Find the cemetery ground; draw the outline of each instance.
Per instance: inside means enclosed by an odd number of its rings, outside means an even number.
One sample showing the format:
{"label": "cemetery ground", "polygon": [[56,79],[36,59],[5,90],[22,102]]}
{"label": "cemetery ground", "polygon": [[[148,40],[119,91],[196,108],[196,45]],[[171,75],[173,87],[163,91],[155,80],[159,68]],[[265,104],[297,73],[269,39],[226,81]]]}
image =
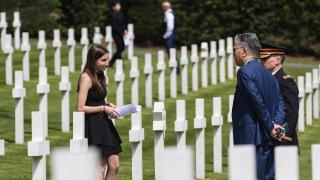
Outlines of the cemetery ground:
{"label": "cemetery ground", "polygon": [[[227,179],[228,175],[227,154],[227,150],[229,142],[229,127],[227,122],[228,104],[228,96],[234,93],[235,89],[236,80],[228,80],[225,84],[220,83],[214,86],[208,86],[208,88],[199,88],[198,92],[191,92],[191,67],[189,59],[188,72],[189,93],[185,96],[181,94],[181,78],[179,75],[177,80],[178,98],[169,98],[169,67],[166,68],[166,95],[165,106],[167,117],[167,128],[165,136],[165,146],[176,146],[176,134],[174,131],[174,122],[176,118],[176,99],[186,99],[186,118],[188,121],[187,140],[187,144],[195,149],[195,130],[193,127],[193,120],[195,116],[195,98],[204,98],[205,102],[205,115],[207,122],[207,126],[205,130],[206,172],[206,179]],[[38,82],[38,57],[39,53],[36,47],[36,40],[32,39],[30,43],[32,48],[30,55],[30,81],[23,83],[26,90],[26,96],[24,100],[24,144],[18,145],[14,143],[15,136],[14,123],[14,100],[12,97],[12,86],[5,85],[5,55],[0,52],[0,139],[5,139],[5,156],[0,156],[0,179],[31,179],[32,171],[32,160],[27,154],[27,142],[31,140],[31,111],[38,111],[39,98],[36,92],[36,86]],[[157,48],[148,49],[135,47],[135,54],[138,58],[140,74],[139,83],[139,103],[143,106],[142,111],[142,126],[145,130],[145,138],[143,141],[143,172],[145,180],[154,179],[154,158],[152,120],[152,114],[153,108],[145,108],[145,78],[143,73],[144,57],[144,53],[151,52],[153,65],[153,101],[157,101],[158,98],[156,65],[157,61]],[[59,89],[60,76],[54,75],[54,50],[51,45],[52,41],[47,41],[48,46],[46,50],[46,63],[48,70],[48,82],[50,85],[50,91],[48,95],[48,140],[50,141],[51,153],[54,148],[61,147],[69,147],[69,143],[72,136],[72,127],[69,133],[62,133],[61,128],[61,99],[62,95]],[[220,174],[213,173],[213,127],[211,126],[212,106],[212,98],[218,96],[222,96],[222,113],[224,121],[222,133],[223,135],[223,172]],[[311,144],[319,144],[320,130],[320,124],[319,120],[314,120],[312,126],[306,126],[305,132],[299,133],[300,149],[300,157],[299,161],[300,171],[300,179],[311,179]],[[121,180],[126,180],[131,179],[131,145],[128,138],[129,130],[131,126],[130,115],[122,119],[116,120],[116,126],[123,141],[122,146],[123,151],[120,155],[120,170],[117,177]],[[76,72],[70,74],[70,81],[72,85],[72,89],[70,95],[70,121],[72,124],[72,112],[76,110],[76,91],[78,79],[80,74],[81,56],[81,45],[76,45]],[[124,88],[124,104],[129,104],[131,100],[130,94],[131,80],[129,76],[130,63],[125,57],[124,64],[124,71],[125,75]],[[107,74],[109,78],[108,93],[107,97],[110,102],[116,102],[116,84],[114,81],[115,68],[110,68]],[[22,70],[22,52],[16,50],[13,55],[13,70]],[[303,75],[312,69],[296,68],[286,68],[287,73],[296,79],[298,75]],[[311,59],[295,58],[290,57],[285,61],[303,64],[317,64],[318,62]],[[61,50],[61,66],[68,66],[68,48],[64,44]],[[47,178],[50,179],[50,156],[47,156]],[[178,48],[177,56],[180,57],[180,52]],[[199,67],[199,82],[200,80],[200,65]],[[168,58],[166,55],[166,63],[168,63]],[[187,55],[190,57],[190,50]]]}

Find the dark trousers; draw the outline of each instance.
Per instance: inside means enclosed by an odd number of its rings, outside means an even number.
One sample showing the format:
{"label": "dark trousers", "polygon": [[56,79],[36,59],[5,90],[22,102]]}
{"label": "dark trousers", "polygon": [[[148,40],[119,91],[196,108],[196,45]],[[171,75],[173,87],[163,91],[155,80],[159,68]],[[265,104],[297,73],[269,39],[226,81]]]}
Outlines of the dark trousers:
{"label": "dark trousers", "polygon": [[[170,48],[176,48],[176,36],[177,35],[173,34],[166,39],[164,39],[164,43],[168,57],[170,58]],[[178,75],[180,73],[179,62],[178,57],[176,57],[177,63],[177,71]]]}
{"label": "dark trousers", "polygon": [[170,48],[176,48],[176,41],[175,43],[176,39],[176,36],[177,35],[173,34],[166,39],[164,39],[164,43],[168,57],[169,57]]}
{"label": "dark trousers", "polygon": [[113,55],[110,61],[109,62],[109,66],[113,66],[113,65],[117,59],[122,59],[122,52],[123,52],[125,48],[123,36],[113,36],[113,39],[116,44],[116,51]]}
{"label": "dark trousers", "polygon": [[269,145],[259,145],[257,146],[256,147],[256,153],[257,171],[257,179],[260,180],[274,180],[275,178],[274,159],[274,147]]}

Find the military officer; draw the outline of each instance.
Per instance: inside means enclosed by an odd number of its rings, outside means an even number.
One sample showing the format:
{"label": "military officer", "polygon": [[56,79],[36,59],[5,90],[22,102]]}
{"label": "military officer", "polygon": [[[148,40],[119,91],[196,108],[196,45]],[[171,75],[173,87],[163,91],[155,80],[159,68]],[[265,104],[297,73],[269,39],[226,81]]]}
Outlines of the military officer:
{"label": "military officer", "polygon": [[287,136],[292,138],[292,140],[282,140],[280,144],[285,145],[295,145],[299,146],[298,139],[296,131],[296,127],[297,125],[299,108],[298,89],[297,85],[293,78],[289,75],[284,72],[283,67],[283,62],[284,62],[287,49],[284,47],[263,43],[261,43],[260,56],[259,58],[261,63],[265,66],[265,68],[271,72],[277,80],[279,84],[280,90],[284,100],[286,109],[285,110],[285,121],[288,125],[288,129]]}

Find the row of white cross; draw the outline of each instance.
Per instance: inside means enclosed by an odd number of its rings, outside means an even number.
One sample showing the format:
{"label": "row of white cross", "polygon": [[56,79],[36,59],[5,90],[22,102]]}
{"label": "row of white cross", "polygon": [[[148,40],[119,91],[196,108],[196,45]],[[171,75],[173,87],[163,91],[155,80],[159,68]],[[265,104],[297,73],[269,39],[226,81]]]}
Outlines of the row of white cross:
{"label": "row of white cross", "polygon": [[[306,74],[306,83],[303,82],[304,77],[302,76],[298,77],[298,83],[300,94],[299,93],[300,101],[300,110],[302,110],[299,114],[299,119],[298,128],[300,132],[304,128],[304,113],[300,113],[304,110],[304,92],[306,92],[306,125],[312,125],[312,115],[316,120],[319,116],[318,105],[318,89],[319,83],[318,79],[319,73],[318,69],[313,69],[312,73],[308,72]],[[12,94],[16,101],[16,143],[23,143],[23,98],[25,95],[25,88],[23,88],[23,80],[21,71],[17,71],[15,77],[15,85]],[[68,95],[70,88],[70,84],[68,76],[68,67],[62,67],[61,81],[59,85],[60,90],[64,93],[62,100],[62,128],[64,132],[69,132],[69,108]],[[43,114],[44,121],[43,122],[45,136],[47,136],[47,100],[46,96],[49,91],[49,85],[47,82],[47,75],[46,68],[44,67],[39,68],[39,83],[37,86],[37,92],[40,97],[39,109]],[[214,125],[215,134],[214,141],[221,145],[221,126],[223,122],[221,114],[221,100],[214,98],[214,107],[218,107],[214,111],[212,118],[212,125]],[[195,119],[194,127],[199,130],[197,133],[199,137],[203,137],[205,132],[200,130],[204,128],[206,123],[203,115],[202,104],[205,104],[198,99],[196,105],[197,110],[196,111],[197,115]],[[187,122],[183,120],[186,116],[182,115],[179,119],[183,121],[175,121],[175,130],[178,134],[178,141],[177,146],[178,148],[185,147],[185,133],[187,125]],[[214,149],[214,172],[221,172],[221,150],[221,146],[215,144]],[[231,113],[230,109],[232,108],[233,97],[232,94],[229,98],[229,106],[228,121],[230,125],[230,145],[232,145],[232,138]],[[185,109],[183,107],[185,107],[184,102],[180,101],[177,101],[177,107],[182,107],[181,109],[177,109],[177,114],[184,114]],[[155,130],[165,130],[165,125],[155,125]],[[197,157],[201,158],[204,154],[202,150],[196,150]],[[132,68],[130,75],[132,76],[137,73],[137,68]],[[201,171],[197,172],[197,177],[201,178]],[[143,133],[139,132],[137,136],[141,138]],[[131,64],[135,64],[136,60],[134,57]],[[200,139],[196,142],[203,142],[205,141]],[[200,168],[202,165],[198,162]],[[122,62],[118,60],[118,64]],[[304,83],[306,88],[304,91]],[[137,67],[136,64],[132,67]],[[134,82],[132,85],[136,86]],[[4,145],[0,145],[4,148]],[[132,88],[133,92],[134,88]]]}
{"label": "row of white cross", "polygon": [[[30,78],[29,55],[31,48],[29,41],[29,32],[22,32],[22,41],[20,45],[20,29],[21,25],[19,12],[14,12],[14,22],[15,32],[14,37],[15,41],[15,49],[20,49],[23,53],[23,76],[25,81],[28,81]],[[7,29],[6,15],[5,11],[0,13],[1,44],[1,48],[4,54],[6,54],[6,78],[5,83],[10,86],[13,82],[12,74],[12,62],[14,50],[12,46],[12,38],[11,34],[7,34],[6,28]],[[54,57],[54,71],[55,75],[60,75],[61,57],[61,51],[62,43],[60,37],[60,30],[56,28],[53,32],[53,39],[52,46],[55,50]],[[70,72],[75,72],[75,50],[76,42],[73,28],[68,28],[68,38],[66,43],[69,49],[68,56],[68,64]],[[37,48],[39,51],[39,67],[46,67],[46,53],[47,45],[45,35],[45,31],[41,30],[38,34]],[[89,43],[88,34],[88,29],[84,27],[81,30],[81,38],[80,43],[82,46],[82,59],[81,70],[82,70],[86,62],[88,47]],[[133,45],[134,37],[133,28],[133,24],[128,24],[128,32],[127,36],[129,41],[128,50],[128,58],[131,59],[133,58],[133,52],[134,48]],[[111,27],[107,25],[106,30],[105,40],[107,43],[107,47],[112,55],[112,43],[113,41],[111,33]],[[100,32],[100,27],[94,27],[95,30],[93,40],[93,44],[101,44],[102,42],[103,36]]]}
{"label": "row of white cross", "polygon": [[320,78],[319,68],[316,68],[312,69],[312,72],[308,72],[303,76],[298,76],[298,83],[297,81],[299,92],[299,112],[298,123],[297,127],[298,131],[303,132],[305,131],[305,124],[308,125],[312,125],[312,119],[319,119],[319,88],[320,82],[319,80]]}
{"label": "row of white cross", "polygon": [[[199,179],[205,179],[205,137],[204,133],[206,126],[206,121],[204,109],[204,99],[195,99],[196,111],[193,126],[196,130],[195,165],[195,172],[194,174],[193,156],[186,144],[186,132],[188,128],[188,122],[186,118],[186,107],[185,100],[176,100],[176,119],[174,125],[174,130],[177,134],[177,145],[174,151],[166,149],[164,144],[165,138],[165,132],[167,128],[166,117],[166,112],[163,102],[155,102],[153,112],[154,149],[155,179],[167,179],[170,171],[169,177],[175,177],[175,179],[194,179],[194,176]],[[73,177],[77,177],[81,178],[76,170],[78,166],[75,163],[79,163],[83,165],[81,160],[93,163],[84,165],[90,169],[96,165],[97,155],[84,154],[88,151],[88,142],[84,135],[84,112],[73,112],[73,137],[70,141],[70,153],[64,151],[58,151],[54,153],[52,159],[53,177],[58,176]],[[46,140],[44,120],[44,112],[32,112],[32,139],[28,144],[28,155],[33,158],[33,179],[45,179],[46,175],[46,156],[50,154],[49,142]],[[229,179],[256,179],[256,170],[255,151],[253,146],[235,146],[229,145]],[[137,180],[143,178],[142,142],[144,139],[144,130],[142,127],[141,111],[131,115],[131,128],[129,132],[129,140],[132,145],[132,179]],[[299,175],[298,162],[298,152],[297,147],[280,147],[275,150],[276,179],[281,179],[290,177],[289,179],[298,179]],[[211,117],[214,134],[213,137],[213,160],[214,164],[213,171],[216,173],[222,173],[222,130],[223,118],[221,110],[221,97],[213,97],[213,113]],[[319,155],[320,157],[320,145],[312,145],[312,157],[313,179],[318,179],[320,174],[317,170],[320,166]],[[96,171],[87,171],[79,173],[86,177],[95,177]],[[53,160],[61,156],[68,157],[57,161]],[[177,165],[184,160],[184,163],[180,166]],[[92,159],[88,161],[88,156],[92,156]],[[69,169],[66,175],[64,169]],[[231,95],[229,100],[233,100]],[[74,163],[74,167],[69,165]]]}
{"label": "row of white cross", "polygon": [[[18,144],[24,144],[24,98],[26,95],[26,90],[23,86],[23,71],[15,71],[15,85],[12,91],[12,96],[15,100],[15,142]],[[71,84],[69,81],[69,72],[68,67],[64,66],[66,67],[61,67],[61,80],[59,84],[59,89],[62,93],[61,106],[61,114],[62,126],[61,128],[63,132],[69,132],[69,101],[69,97],[71,88]],[[50,91],[50,86],[47,80],[47,67],[39,67],[39,81],[37,85],[37,93],[39,96],[39,111],[44,113],[44,118],[45,136],[48,137],[48,94]]]}
{"label": "row of white cross", "polygon": [[[204,177],[204,129],[206,126],[206,122],[204,114],[204,100],[198,99],[196,101],[196,116],[194,120],[194,128],[199,129],[197,130],[196,167],[196,177],[200,178]],[[221,138],[221,126],[223,122],[223,118],[221,114],[221,98],[214,98],[213,103],[214,111],[213,109],[212,123],[215,132],[214,139],[214,172],[222,172],[222,168],[221,164],[222,160],[221,149],[222,145]],[[164,145],[164,131],[166,130],[165,117],[165,112],[163,112],[164,106],[162,102],[156,102],[154,108],[154,121],[153,129],[155,132],[155,147],[160,147],[155,149],[155,159],[157,159],[157,155]],[[187,129],[187,123],[185,115],[185,102],[182,100],[177,100],[177,119],[175,123],[175,130],[177,133],[177,149],[185,149],[186,145],[185,132]],[[308,120],[308,118],[312,118],[312,111],[314,118],[317,118],[317,85],[318,69],[313,69],[313,82],[314,94],[310,88],[305,90],[307,98],[306,113],[307,125],[311,125],[313,120]],[[22,120],[21,115],[23,112],[23,98],[25,95],[25,90],[23,87],[22,71],[16,73],[15,87],[13,90],[13,96],[16,100],[16,109],[20,109],[20,113],[16,112],[16,118]],[[40,68],[40,74],[45,77],[39,77],[39,83],[37,87],[37,91],[40,96],[40,105],[44,98],[43,96],[49,92],[49,86],[46,80],[46,68]],[[132,129],[129,133],[130,142],[138,142],[144,138],[144,134],[141,128],[141,122],[132,120]],[[60,90],[67,92],[70,88],[70,82],[68,82],[68,67],[62,67],[62,78],[60,84]],[[41,126],[44,128],[43,132],[47,137],[47,132],[46,109],[41,110],[41,115],[36,115],[33,117],[42,117],[43,119]],[[231,127],[231,110],[233,99],[232,94],[229,98],[229,106],[228,121]],[[303,87],[303,76],[298,78],[298,82],[300,93],[304,94]],[[310,87],[312,74],[308,72],[306,75],[306,83],[305,87]],[[85,147],[86,141],[80,141],[72,143],[77,147]],[[304,120],[300,119],[304,117],[304,114],[299,113],[299,127],[304,124]],[[16,123],[16,131],[19,129],[23,129],[23,123]],[[314,98],[314,103],[308,106],[308,99],[311,99]],[[23,137],[17,136],[16,139],[23,141]],[[141,114],[137,114],[138,118],[137,119],[141,118]],[[3,147],[0,151],[4,153],[4,144]],[[141,148],[138,143],[135,148]],[[230,128],[230,132],[232,135],[232,127]],[[44,139],[40,135],[38,139]],[[134,169],[133,173],[139,172]],[[300,102],[303,102],[302,98],[300,98]],[[74,126],[78,126],[76,121]],[[159,165],[155,165],[156,170]],[[139,165],[133,167],[136,169]],[[307,110],[309,106],[311,110]],[[69,126],[69,122],[67,122],[67,126]],[[231,134],[230,136],[230,141],[232,138]],[[43,148],[47,148],[44,144]],[[38,158],[37,162],[41,162]],[[35,146],[36,147],[40,147],[39,145]],[[298,96],[303,97],[304,96],[300,95]],[[78,117],[75,114],[74,117]],[[78,134],[75,131],[74,134]],[[66,109],[65,107],[61,109]],[[303,107],[299,109],[304,109]]]}
{"label": "row of white cross", "polygon": [[[16,122],[16,143],[23,143],[23,100],[26,94],[23,85],[23,71],[15,71],[15,85],[12,95],[16,102],[15,116]],[[64,94],[61,101],[62,123],[62,132],[69,132],[69,92],[71,89],[71,84],[69,81],[69,67],[61,67],[61,81],[59,84],[59,90]],[[50,90],[50,86],[47,81],[47,67],[39,67],[39,82],[37,86],[37,94],[39,94],[40,99],[39,106],[39,110],[45,112],[45,126],[47,130],[48,114],[48,102],[47,97]],[[130,77],[132,82],[131,85],[131,100],[132,104],[139,104],[139,83],[138,85],[139,74],[138,61],[136,57],[132,57],[131,64]],[[146,87],[146,107],[152,107],[152,77],[153,69],[151,59],[151,54],[145,54],[145,61],[144,72],[146,76],[145,89]],[[116,94],[116,105],[123,105],[124,99],[124,87],[123,89],[125,75],[123,71],[123,61],[116,61],[116,71],[114,79],[117,85]],[[164,59],[164,51],[158,51],[158,62],[157,66],[158,72],[158,97],[160,101],[165,101],[165,69],[166,65]],[[170,80],[170,97],[177,97],[177,85],[176,66],[171,65],[176,63],[176,53],[175,49],[170,49],[170,58],[169,65],[171,69]],[[185,63],[182,63],[182,70],[181,74],[182,78],[182,92],[187,95],[188,91],[188,68],[187,66],[188,62],[187,55],[186,46],[182,46],[182,56]],[[196,70],[192,70],[193,74],[192,86],[194,91],[198,91],[198,78],[196,78],[198,73],[197,61],[193,61],[192,65]],[[201,76],[202,87],[207,87],[206,83],[208,78],[207,67],[207,63],[202,63],[202,72],[205,71]],[[207,43],[202,43],[202,51],[201,51],[203,62],[207,61],[208,57],[203,54],[208,54]],[[192,44],[192,52],[196,54],[191,55],[192,58],[197,57],[197,46]],[[217,66],[211,69],[211,74],[215,74]],[[227,69],[234,69],[233,63]],[[217,59],[212,59],[212,64],[216,63]],[[219,71],[222,76],[224,71]],[[224,63],[221,59],[219,62]],[[46,129],[46,135],[48,134]]]}
{"label": "row of white cross", "polygon": [[[20,27],[21,29],[20,13],[18,12],[14,12],[13,20],[12,25],[13,26],[15,30],[14,31],[14,45],[15,49],[20,49]],[[3,51],[4,40],[3,38],[6,34],[6,30],[8,26],[8,24],[6,20],[6,13],[4,12],[0,12],[0,25],[1,33],[0,38],[1,36],[1,41],[0,45]]]}

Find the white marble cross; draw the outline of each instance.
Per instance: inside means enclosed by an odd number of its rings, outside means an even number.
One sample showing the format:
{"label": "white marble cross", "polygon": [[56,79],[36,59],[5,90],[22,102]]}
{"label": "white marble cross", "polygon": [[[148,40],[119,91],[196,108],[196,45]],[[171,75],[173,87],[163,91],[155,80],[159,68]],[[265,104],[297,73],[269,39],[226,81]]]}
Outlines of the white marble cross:
{"label": "white marble cross", "polygon": [[89,139],[85,138],[85,113],[83,112],[73,112],[73,137],[70,141],[70,152],[75,153],[86,153],[88,150],[88,140]]}
{"label": "white marble cross", "polygon": [[229,132],[229,146],[233,146],[234,142],[233,144],[233,133],[232,118],[232,112],[234,97],[234,95],[229,95],[229,107],[228,116]]}
{"label": "white marble cross", "polygon": [[312,81],[313,95],[313,118],[315,119],[319,119],[319,72],[318,68],[314,68],[312,71],[313,76],[312,79],[313,83]]}
{"label": "white marble cross", "polygon": [[88,29],[86,27],[82,27],[84,28],[81,28],[81,38],[80,43],[82,46],[82,58],[81,71],[82,71],[86,63],[88,50],[89,41],[88,36]]}
{"label": "white marble cross", "polygon": [[11,34],[7,34],[3,36],[4,41],[3,48],[4,54],[6,54],[6,59],[5,63],[6,71],[6,85],[12,85],[13,81],[13,68],[12,66],[13,56],[12,38]]}
{"label": "white marble cross", "polygon": [[198,91],[198,63],[199,59],[198,54],[198,48],[197,44],[192,44],[191,49],[191,55],[190,60],[192,64],[192,91]]}
{"label": "white marble cross", "polygon": [[213,156],[214,157],[213,160],[214,163],[213,170],[215,173],[222,173],[222,130],[223,118],[221,109],[221,97],[214,97],[213,100],[213,106],[212,125],[214,130],[214,134],[213,141],[214,142],[213,149],[214,149]]}
{"label": "white marble cross", "polygon": [[119,105],[123,105],[124,103],[124,92],[123,85],[125,77],[124,73],[123,72],[123,61],[121,60],[116,60],[116,72],[114,78],[117,85],[116,88],[116,104]]}
{"label": "white marble cross", "polygon": [[1,40],[1,48],[4,52],[4,44],[6,40],[6,37],[5,37],[7,33],[6,32],[7,27],[8,25],[6,19],[6,14],[5,12],[1,12],[0,15],[0,22],[1,36],[0,34]]}
{"label": "white marble cross", "polygon": [[305,85],[306,101],[306,124],[308,125],[312,125],[312,106],[313,108],[312,103],[312,74],[309,72],[307,72],[305,76],[306,82],[305,80]]}
{"label": "white marble cross", "polygon": [[23,72],[21,71],[15,71],[15,86],[12,91],[12,96],[15,100],[15,143],[18,144],[23,144],[24,142],[24,98],[26,95],[26,90],[23,86]]}
{"label": "white marble cross", "polygon": [[153,90],[152,85],[152,76],[153,70],[152,61],[152,57],[151,53],[146,53],[145,56],[145,60],[144,73],[146,77],[145,88],[145,94],[146,92],[145,99],[146,107],[147,107],[151,108],[153,103],[152,94]]}
{"label": "white marble cross", "polygon": [[211,41],[210,44],[210,51],[211,67],[211,85],[216,85],[217,83],[217,74],[218,76],[217,69],[217,45],[216,41]]}
{"label": "white marble cross", "polygon": [[20,13],[18,12],[14,12],[14,17],[13,24],[12,24],[15,29],[14,32],[14,43],[15,49],[20,49],[20,41],[21,37],[19,36],[21,36],[20,31],[21,24],[20,17]]}
{"label": "white marble cross", "polygon": [[4,156],[5,154],[5,141],[2,139],[0,139],[0,156]]}
{"label": "white marble cross", "polygon": [[141,105],[137,108],[139,109],[136,113],[132,113],[131,116],[131,128],[129,131],[129,142],[131,142],[132,154],[132,179],[135,180],[142,180],[143,178],[143,170],[142,151],[142,142],[144,139],[144,128],[142,128],[142,122],[141,113],[142,115],[141,109]]}
{"label": "white marble cross", "polygon": [[176,49],[174,48],[170,48],[170,57],[169,61],[170,73],[170,97],[173,98],[177,97],[177,66],[176,53]]}
{"label": "white marble cross", "polygon": [[165,71],[166,67],[164,59],[164,51],[158,51],[158,60],[157,64],[158,78],[158,100],[160,101],[164,101],[165,99]]}
{"label": "white marble cross", "polygon": [[131,85],[131,103],[137,105],[139,104],[139,75],[138,62],[138,58],[136,56],[131,59],[131,65],[130,76],[132,84]]}
{"label": "white marble cross", "polygon": [[227,71],[228,79],[233,79],[234,77],[234,65],[233,61],[234,63],[233,48],[233,38],[231,37],[227,37],[227,46],[226,50],[227,56],[227,63],[228,69]]}
{"label": "white marble cross", "polygon": [[188,51],[187,46],[182,46],[181,49],[181,56],[180,60],[181,70],[181,88],[182,88],[181,90],[183,95],[189,94],[188,93],[188,53],[187,55]]}
{"label": "white marble cross", "polygon": [[204,179],[205,177],[205,134],[206,122],[204,104],[204,99],[202,98],[197,98],[195,102],[195,109],[196,115],[194,119],[194,127],[196,130],[196,157],[196,178],[200,179]]}
{"label": "white marble cross", "polygon": [[45,67],[40,67],[39,70],[39,81],[37,85],[37,94],[39,94],[39,110],[40,112],[44,112],[44,119],[45,135],[48,136],[48,94],[50,91],[50,86],[47,81],[47,68]]}
{"label": "white marble cross", "polygon": [[45,139],[46,135],[45,134],[44,113],[45,112],[32,112],[32,140],[28,142],[28,156],[32,157],[32,179],[35,180],[45,180],[46,178],[46,156],[50,154],[50,146],[49,141]]}
{"label": "white marble cross", "polygon": [[58,29],[54,29],[54,36],[53,40],[52,45],[55,49],[54,60],[54,69],[55,75],[60,75],[61,59],[61,51],[60,49],[62,45],[60,38],[60,30]]}
{"label": "white marble cross", "polygon": [[30,79],[30,55],[29,55],[31,48],[29,41],[29,34],[28,32],[24,32],[23,31],[22,36],[21,50],[23,53],[23,76],[25,81],[29,81]]}
{"label": "white marble cross", "polygon": [[127,35],[129,39],[128,52],[128,59],[131,60],[134,56],[134,37],[135,39],[134,30],[134,25],[132,24],[128,24],[128,33]]}
{"label": "white marble cross", "polygon": [[70,97],[71,84],[69,80],[69,67],[67,66],[62,66],[61,69],[61,80],[59,84],[59,90],[60,90],[62,94],[61,105],[61,126],[62,132],[69,132],[70,126],[70,115],[69,95]]}
{"label": "white marble cross", "polygon": [[186,132],[188,128],[188,122],[186,118],[186,105],[185,100],[176,100],[176,119],[174,123],[174,129],[177,134],[177,150],[186,150]]}
{"label": "white marble cross", "polygon": [[71,72],[75,72],[75,50],[76,42],[74,36],[74,30],[73,28],[69,28],[68,31],[68,35],[67,44],[69,48],[69,52],[68,56],[69,62],[69,71]]}
{"label": "white marble cross", "polygon": [[299,107],[298,124],[298,131],[300,132],[304,132],[305,128],[305,97],[304,99],[305,95],[304,80],[304,76],[298,76],[298,80],[299,98]]}
{"label": "white marble cross", "polygon": [[154,103],[153,116],[153,121],[154,141],[154,153],[155,173],[155,179],[158,180],[162,178],[160,177],[164,174],[161,173],[163,167],[162,166],[162,157],[164,150],[164,136],[166,128],[166,112],[164,108],[164,103],[162,102],[156,102]]}
{"label": "white marble cross", "polygon": [[219,55],[219,79],[221,83],[224,83],[226,81],[225,68],[226,65],[225,60],[226,62],[225,57],[226,59],[225,54],[226,54],[225,51],[225,41],[224,39],[220,39],[219,42],[218,57]]}
{"label": "white marble cross", "polygon": [[312,157],[311,155],[312,165],[312,180],[319,180],[320,178],[320,170],[319,172],[320,166],[320,144],[313,144],[312,146],[311,144]]}
{"label": "white marble cross", "polygon": [[111,59],[112,53],[112,44],[113,40],[112,35],[112,27],[110,26],[106,26],[106,31],[105,42],[107,42],[107,48],[109,52],[110,56]]}
{"label": "white marble cross", "polygon": [[94,27],[94,31],[93,44],[101,44],[102,42],[102,36],[100,32],[100,27]]}
{"label": "white marble cross", "polygon": [[208,60],[209,56],[208,43],[206,42],[202,42],[201,45],[201,51],[200,55],[201,61],[200,60],[201,64],[201,85],[204,89],[205,88],[208,86]]}
{"label": "white marble cross", "polygon": [[39,57],[39,67],[46,67],[46,57],[45,50],[47,47],[47,45],[45,39],[45,31],[42,30],[38,32],[38,40],[37,47],[40,52]]}

